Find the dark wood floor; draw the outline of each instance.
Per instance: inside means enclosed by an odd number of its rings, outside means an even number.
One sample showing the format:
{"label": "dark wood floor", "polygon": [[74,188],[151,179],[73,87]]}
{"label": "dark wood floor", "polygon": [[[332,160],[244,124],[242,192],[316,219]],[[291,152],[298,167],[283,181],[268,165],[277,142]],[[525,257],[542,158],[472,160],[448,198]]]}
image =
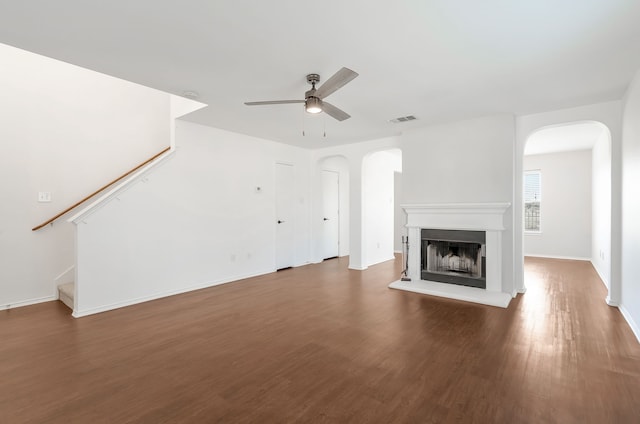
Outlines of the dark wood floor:
{"label": "dark wood floor", "polygon": [[0,312],[0,423],[282,423],[291,422],[314,423],[636,423],[640,422],[640,346],[617,309],[605,305],[605,290],[589,262],[526,259],[527,294],[518,296],[506,310],[388,289],[387,284],[399,277],[400,261],[381,264],[362,272],[348,270],[346,257],[75,320],[64,306],[55,302]]}

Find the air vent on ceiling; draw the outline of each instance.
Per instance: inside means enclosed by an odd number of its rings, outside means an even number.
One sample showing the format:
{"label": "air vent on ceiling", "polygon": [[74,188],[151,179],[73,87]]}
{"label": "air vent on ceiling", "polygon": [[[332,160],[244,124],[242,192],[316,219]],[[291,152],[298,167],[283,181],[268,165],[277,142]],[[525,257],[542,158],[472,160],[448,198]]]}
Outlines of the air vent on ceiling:
{"label": "air vent on ceiling", "polygon": [[388,122],[396,123],[394,124],[410,121],[418,119],[416,117],[412,115],[407,115],[409,116],[400,117],[393,119],[392,119]]}

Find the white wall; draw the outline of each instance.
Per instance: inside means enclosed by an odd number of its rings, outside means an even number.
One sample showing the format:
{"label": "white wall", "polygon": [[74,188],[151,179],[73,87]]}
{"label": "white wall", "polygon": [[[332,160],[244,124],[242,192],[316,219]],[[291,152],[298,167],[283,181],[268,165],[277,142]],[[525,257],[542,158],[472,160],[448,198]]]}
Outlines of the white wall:
{"label": "white wall", "polygon": [[604,128],[592,150],[592,228],[591,261],[606,286],[610,287],[611,263],[611,167],[611,147],[608,131]]}
{"label": "white wall", "polygon": [[363,192],[364,226],[367,236],[365,247],[367,266],[394,259],[394,244],[395,228],[394,211],[395,205],[394,196],[395,182],[394,173],[401,171],[402,159],[400,151],[396,149],[392,151],[382,151],[374,153],[366,157],[363,164]]}
{"label": "white wall", "polygon": [[394,239],[394,251],[398,253],[402,252],[402,236],[406,237],[408,233],[405,226],[407,222],[407,215],[401,205],[401,199],[403,191],[402,184],[402,172],[394,172],[394,230],[395,234]]}
{"label": "white wall", "polygon": [[621,309],[635,332],[636,336],[640,341],[640,218],[640,189],[640,70],[636,75],[627,93],[624,106],[623,125],[623,155],[622,232],[622,294]]}
{"label": "white wall", "polygon": [[275,213],[274,182],[276,161],[294,164],[296,210],[295,221],[295,265],[308,263],[310,240],[310,198],[309,187],[310,151],[186,122],[179,121],[176,130],[177,150],[173,157],[111,201],[81,220],[77,228],[78,262],[78,303],[76,312],[79,316],[141,301],[265,273],[275,271]]}
{"label": "white wall", "polygon": [[592,154],[590,150],[563,152],[524,156],[524,171],[537,170],[541,171],[541,233],[525,233],[524,246],[524,255],[587,260],[591,259],[591,210],[592,206],[591,183],[592,175],[591,170]]}
{"label": "white wall", "polygon": [[[515,125],[513,115],[501,115],[434,126],[408,131],[403,135],[401,146],[403,154],[403,196],[402,203],[464,203],[487,202],[509,202],[513,204],[513,165]],[[513,292],[513,255],[512,208],[509,208],[505,216],[505,228],[502,241],[503,251],[503,291],[509,293]]]}
{"label": "white wall", "polygon": [[[33,233],[31,229],[156,153],[169,146],[170,128],[170,95],[144,87],[0,44],[0,170],[0,261],[0,309],[56,298],[55,278],[73,266],[73,227],[63,220]],[[37,203],[38,191],[52,192],[51,203]]]}

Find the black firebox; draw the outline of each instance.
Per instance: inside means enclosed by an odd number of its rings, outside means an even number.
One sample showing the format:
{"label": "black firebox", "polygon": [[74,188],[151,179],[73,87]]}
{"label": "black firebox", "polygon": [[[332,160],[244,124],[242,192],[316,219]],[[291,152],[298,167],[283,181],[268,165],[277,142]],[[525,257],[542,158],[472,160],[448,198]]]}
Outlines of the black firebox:
{"label": "black firebox", "polygon": [[468,286],[486,289],[486,233],[482,231],[448,230],[435,229],[421,229],[421,279],[424,280]]}

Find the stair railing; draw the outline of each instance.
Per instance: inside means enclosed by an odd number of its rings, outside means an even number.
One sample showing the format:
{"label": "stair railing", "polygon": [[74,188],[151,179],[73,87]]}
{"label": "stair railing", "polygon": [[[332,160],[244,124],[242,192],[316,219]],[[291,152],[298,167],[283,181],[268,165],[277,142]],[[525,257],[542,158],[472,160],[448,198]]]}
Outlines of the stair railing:
{"label": "stair railing", "polygon": [[32,231],[36,231],[44,227],[49,224],[53,224],[56,220],[85,202],[133,173],[156,159],[160,156],[169,151],[170,147],[167,148],[158,153],[110,182],[100,188],[64,210],[32,229]]}

